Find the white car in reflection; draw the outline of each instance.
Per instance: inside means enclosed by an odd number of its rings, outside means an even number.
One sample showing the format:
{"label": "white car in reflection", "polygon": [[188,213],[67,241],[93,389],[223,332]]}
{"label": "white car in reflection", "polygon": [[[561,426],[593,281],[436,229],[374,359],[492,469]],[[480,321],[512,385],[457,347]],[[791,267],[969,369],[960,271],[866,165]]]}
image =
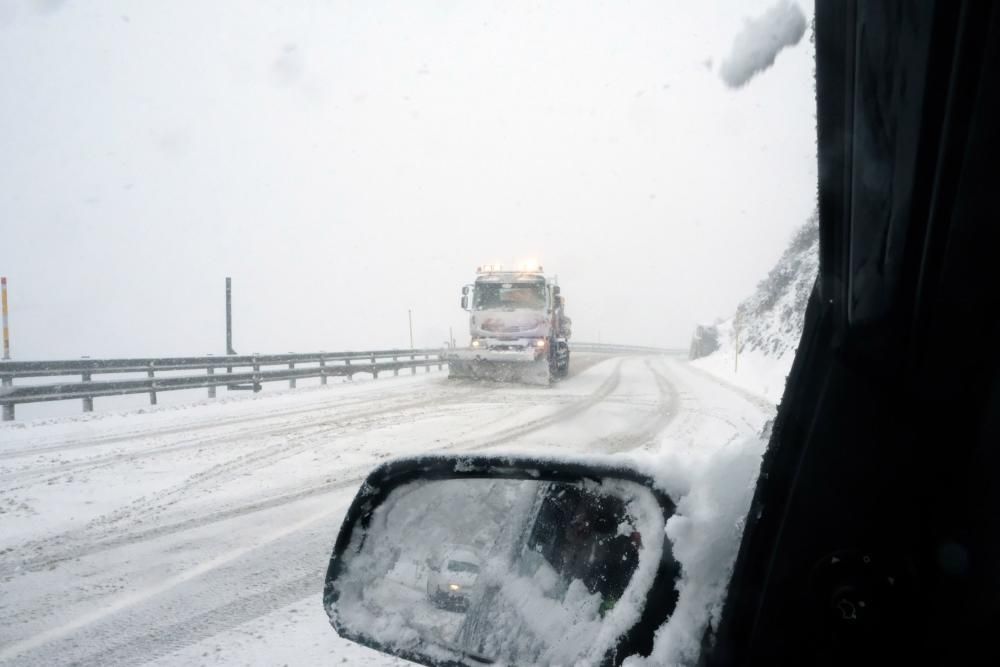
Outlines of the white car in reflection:
{"label": "white car in reflection", "polygon": [[449,551],[439,563],[431,569],[427,581],[427,593],[432,603],[441,608],[463,610],[467,608],[478,578],[480,567],[479,557],[470,549],[457,548]]}

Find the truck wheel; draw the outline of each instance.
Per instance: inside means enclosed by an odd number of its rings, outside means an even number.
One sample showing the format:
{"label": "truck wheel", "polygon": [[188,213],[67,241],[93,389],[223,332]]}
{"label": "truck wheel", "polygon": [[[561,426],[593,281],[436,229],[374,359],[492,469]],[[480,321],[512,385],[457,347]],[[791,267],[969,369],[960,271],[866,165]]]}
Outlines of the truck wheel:
{"label": "truck wheel", "polygon": [[557,355],[556,360],[556,366],[555,373],[556,377],[563,378],[568,376],[570,357],[568,346],[564,343],[559,343],[559,353],[565,352],[565,356]]}

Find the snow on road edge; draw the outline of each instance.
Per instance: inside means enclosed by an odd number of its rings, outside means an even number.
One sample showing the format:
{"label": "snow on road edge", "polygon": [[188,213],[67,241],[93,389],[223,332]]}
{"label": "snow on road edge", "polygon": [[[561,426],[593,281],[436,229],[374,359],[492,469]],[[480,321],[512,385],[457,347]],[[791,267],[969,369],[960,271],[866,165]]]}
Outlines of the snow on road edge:
{"label": "snow on road edge", "polygon": [[666,531],[682,569],[677,606],[669,621],[657,630],[653,652],[648,658],[633,656],[625,661],[627,667],[692,664],[697,660],[705,627],[718,621],[766,444],[765,428],[775,412],[767,404],[732,388],[683,361],[671,361],[670,375],[682,389],[686,404],[680,426],[666,431],[657,451],[631,454],[638,464],[652,472],[677,503],[677,513],[667,521]]}

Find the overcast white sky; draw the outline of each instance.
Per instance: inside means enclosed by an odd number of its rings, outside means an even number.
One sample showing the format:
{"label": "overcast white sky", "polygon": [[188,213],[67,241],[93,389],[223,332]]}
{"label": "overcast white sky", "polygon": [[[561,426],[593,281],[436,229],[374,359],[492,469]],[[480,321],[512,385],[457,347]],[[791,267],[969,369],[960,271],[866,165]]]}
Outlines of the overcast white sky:
{"label": "overcast white sky", "polygon": [[[235,280],[235,348],[241,353],[407,346],[407,309],[413,309],[417,345],[439,345],[452,325],[459,343],[468,342],[467,319],[457,304],[478,263],[536,257],[561,281],[577,340],[686,346],[694,323],[728,314],[770,269],[792,232],[814,209],[816,186],[813,56],[809,34],[742,90],[727,89],[716,71],[745,18],[763,12],[774,0],[587,2],[372,2],[221,0],[0,0],[0,274],[8,276],[15,358],[224,353],[224,276]],[[811,22],[813,5],[799,2]]]}

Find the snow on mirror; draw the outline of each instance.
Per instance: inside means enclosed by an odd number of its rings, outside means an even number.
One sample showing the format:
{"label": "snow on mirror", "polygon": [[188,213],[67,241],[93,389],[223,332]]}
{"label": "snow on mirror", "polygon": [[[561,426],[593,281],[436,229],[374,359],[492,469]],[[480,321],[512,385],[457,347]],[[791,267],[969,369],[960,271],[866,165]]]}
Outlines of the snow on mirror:
{"label": "snow on mirror", "polygon": [[660,563],[664,546],[664,513],[647,487],[625,480],[558,482],[516,479],[463,478],[412,482],[392,490],[363,527],[355,527],[334,584],[337,596],[330,613],[342,633],[398,655],[420,656],[431,661],[493,662],[527,664],[598,663],[639,619]]}

